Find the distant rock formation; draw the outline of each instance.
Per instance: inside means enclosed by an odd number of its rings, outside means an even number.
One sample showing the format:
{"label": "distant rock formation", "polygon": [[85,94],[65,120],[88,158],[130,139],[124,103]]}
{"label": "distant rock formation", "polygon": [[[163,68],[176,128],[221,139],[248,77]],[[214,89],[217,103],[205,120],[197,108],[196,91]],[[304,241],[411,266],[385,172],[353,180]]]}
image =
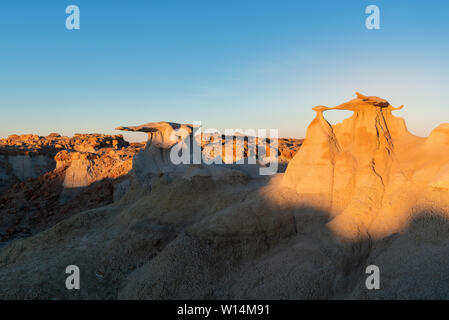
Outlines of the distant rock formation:
{"label": "distant rock formation", "polygon": [[[225,142],[227,137],[199,134],[194,136],[194,125],[169,122],[154,122],[137,126],[119,127],[115,130],[143,132],[148,133],[148,140],[144,150],[135,155],[133,162],[133,176],[142,183],[156,176],[163,175],[183,177],[189,179],[196,175],[213,177],[217,180],[232,176],[258,177],[258,168],[262,165],[255,160],[254,164],[236,164],[238,160],[244,160],[249,156],[248,145],[248,139],[253,139],[255,144],[259,142],[257,137],[248,137],[240,139],[234,139],[230,157],[226,155]],[[282,163],[287,163],[300,147],[302,140],[296,139],[280,139],[280,148],[276,150],[279,154]],[[190,150],[188,157],[187,165],[175,163],[169,157],[175,144],[178,149],[185,148]],[[194,162],[194,153],[193,149],[194,141],[199,148],[200,153],[198,162]],[[202,163],[204,159],[211,162],[206,164]],[[218,162],[223,165],[214,165]]]}
{"label": "distant rock formation", "polygon": [[[28,134],[26,135],[11,135],[6,139],[0,139],[0,190],[5,190],[14,183],[23,182],[31,178],[36,178],[60,166],[62,160],[67,165],[69,159],[80,160],[83,158],[94,158],[100,154],[114,154],[115,151],[130,147],[129,143],[125,141],[121,135],[86,134],[77,134],[71,138],[52,133],[46,137]],[[96,178],[87,178],[84,180],[71,181],[70,169],[65,184],[69,187],[77,187],[84,186],[95,180],[101,179],[100,175]],[[131,159],[134,152],[131,151]],[[86,174],[89,170],[83,170]],[[81,171],[76,175],[82,175]]]}

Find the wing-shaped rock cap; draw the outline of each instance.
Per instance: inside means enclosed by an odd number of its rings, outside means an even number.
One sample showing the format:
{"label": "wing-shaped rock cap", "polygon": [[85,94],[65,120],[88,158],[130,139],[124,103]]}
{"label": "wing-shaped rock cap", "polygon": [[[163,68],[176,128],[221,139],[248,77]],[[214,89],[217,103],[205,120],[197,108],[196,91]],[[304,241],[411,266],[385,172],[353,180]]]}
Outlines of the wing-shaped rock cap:
{"label": "wing-shaped rock cap", "polygon": [[144,124],[138,126],[120,127],[116,128],[116,130],[128,131],[143,132],[154,132],[158,131],[175,130],[183,128],[190,128],[190,131],[191,130],[193,126],[189,124],[181,124],[172,122],[162,121],[160,122],[152,122]]}
{"label": "wing-shaped rock cap", "polygon": [[390,104],[387,100],[380,98],[376,96],[366,96],[360,93],[356,92],[357,98],[351,100],[345,103],[335,106],[337,107],[332,107],[318,106],[312,109],[318,111],[323,111],[335,109],[340,110],[348,110],[352,111],[359,110],[366,108],[387,108],[392,111],[399,110],[403,108],[403,106],[396,108],[390,105]]}

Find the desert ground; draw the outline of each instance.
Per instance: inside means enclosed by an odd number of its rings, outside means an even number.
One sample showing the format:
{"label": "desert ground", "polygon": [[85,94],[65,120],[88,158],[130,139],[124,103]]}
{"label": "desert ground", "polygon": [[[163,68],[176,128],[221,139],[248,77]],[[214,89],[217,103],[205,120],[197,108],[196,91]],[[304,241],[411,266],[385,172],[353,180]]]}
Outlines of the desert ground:
{"label": "desert ground", "polygon": [[[81,134],[66,138],[55,133],[45,137],[34,135],[12,135],[0,142],[0,299],[449,299],[449,123],[440,125],[426,138],[414,136],[407,129],[404,119],[393,115],[404,112],[383,99],[358,93],[355,99],[332,108],[323,106],[314,107],[316,116],[308,127],[305,139],[279,139],[276,151],[252,154],[250,140],[235,140],[231,157],[223,151],[221,139],[200,136],[201,151],[209,161],[219,158],[223,164],[209,163],[174,164],[170,157],[172,149],[195,140],[192,125],[162,122],[118,128],[127,131],[147,132],[147,144],[129,143],[120,135]],[[77,265],[81,272],[81,289],[67,291],[65,270],[68,265]],[[368,265],[377,265],[380,271],[380,289],[368,290],[365,284]],[[325,118],[326,112],[353,111],[352,117],[332,126]],[[259,175],[260,169],[276,154],[280,166],[274,175]],[[185,135],[173,139],[173,132],[182,128]],[[258,159],[254,164],[244,160],[252,156]]]}

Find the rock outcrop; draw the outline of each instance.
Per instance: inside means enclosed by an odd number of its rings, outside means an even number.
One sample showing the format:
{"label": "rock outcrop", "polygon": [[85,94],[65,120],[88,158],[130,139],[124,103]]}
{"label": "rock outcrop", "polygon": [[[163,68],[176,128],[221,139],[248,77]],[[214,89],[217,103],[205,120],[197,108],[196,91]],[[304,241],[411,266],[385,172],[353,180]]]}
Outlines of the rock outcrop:
{"label": "rock outcrop", "polygon": [[123,139],[122,135],[78,134],[71,138],[67,137],[62,137],[58,134],[52,134],[46,137],[34,135],[10,136],[9,138],[0,140],[0,186],[3,190],[0,200],[0,241],[4,241],[33,234],[54,224],[74,213],[106,205],[123,196],[127,189],[126,175],[131,169],[133,156],[140,150],[141,146],[137,144],[131,145]]}
{"label": "rock outcrop", "polygon": [[[71,156],[67,155],[74,153],[73,158],[79,157],[82,153],[86,157],[94,157],[91,155],[100,153],[105,154],[106,149],[111,154],[118,150],[130,147],[129,143],[125,141],[121,135],[83,134],[78,134],[70,138],[53,133],[45,137],[30,134],[24,135],[11,135],[6,139],[0,139],[0,190],[5,190],[14,183],[23,182],[30,178],[33,179],[53,170],[61,165],[56,163],[63,159],[67,160]],[[68,182],[67,185],[76,186],[72,183]]]}

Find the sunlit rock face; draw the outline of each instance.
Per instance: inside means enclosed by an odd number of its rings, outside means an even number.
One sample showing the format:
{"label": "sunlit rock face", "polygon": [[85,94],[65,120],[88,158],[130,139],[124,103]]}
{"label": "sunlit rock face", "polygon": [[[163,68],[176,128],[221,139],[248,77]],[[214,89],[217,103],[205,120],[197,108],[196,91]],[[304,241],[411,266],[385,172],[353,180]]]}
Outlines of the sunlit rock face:
{"label": "sunlit rock face", "polygon": [[97,181],[101,181],[105,179],[116,179],[125,175],[131,170],[132,158],[137,151],[126,142],[121,135],[83,134],[76,134],[70,141],[70,147],[58,152],[54,158],[56,161],[56,169],[65,169],[64,176],[63,187],[69,189],[73,189],[86,187]]}
{"label": "sunlit rock face", "polygon": [[36,178],[55,169],[66,167],[65,179],[63,185],[67,188],[75,188],[87,186],[94,182],[107,178],[116,178],[130,171],[132,155],[137,151],[120,135],[86,134],[76,134],[72,138],[53,133],[45,137],[31,134],[11,135],[5,139],[0,139],[0,190],[9,188],[13,184]]}
{"label": "sunlit rock face", "polygon": [[[357,93],[357,98],[332,108],[321,106],[313,108],[318,113],[308,128],[304,144],[288,166],[282,184],[296,190],[303,203],[325,210],[335,217],[330,224],[331,229],[341,236],[352,238],[366,234],[376,237],[398,231],[406,227],[411,210],[430,197],[429,193],[436,190],[447,192],[449,187],[449,124],[444,124],[435,129],[428,138],[417,137],[408,132],[404,120],[393,115],[392,111],[403,108],[394,108],[384,99]],[[353,116],[333,126],[325,120],[324,112],[329,110],[346,110],[353,111]],[[447,205],[440,201],[437,206]]]}

